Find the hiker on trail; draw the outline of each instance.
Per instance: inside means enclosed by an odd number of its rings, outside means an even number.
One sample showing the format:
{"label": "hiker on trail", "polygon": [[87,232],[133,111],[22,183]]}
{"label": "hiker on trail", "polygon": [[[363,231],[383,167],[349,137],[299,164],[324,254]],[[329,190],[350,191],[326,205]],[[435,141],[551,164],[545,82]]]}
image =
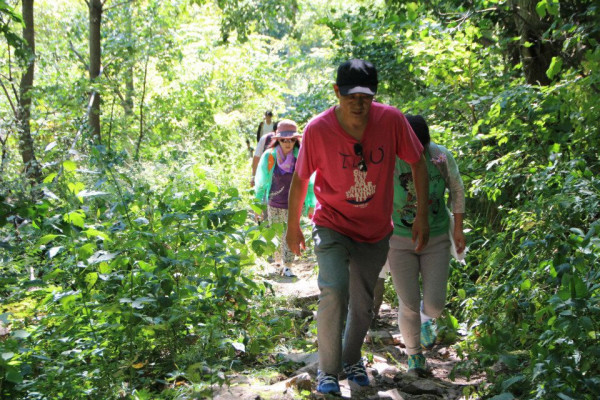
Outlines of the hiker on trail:
{"label": "hiker on trail", "polygon": [[250,186],[253,187],[255,183],[255,177],[258,164],[263,153],[270,145],[274,134],[277,129],[277,123],[272,120],[273,115],[272,111],[266,111],[265,113],[264,120],[260,122],[257,131],[257,145],[253,155],[252,168],[252,172]]}
{"label": "hiker on trail", "polygon": [[[430,232],[429,242],[425,248],[417,252],[411,239],[413,226],[417,217],[418,201],[410,165],[403,160],[397,159],[394,183],[394,211],[392,215],[394,226],[393,235],[390,240],[389,267],[399,301],[398,324],[406,347],[409,371],[420,376],[427,374],[426,361],[421,349],[431,349],[435,343],[436,337],[433,319],[440,316],[445,305],[451,250],[454,245],[458,256],[465,251],[465,237],[463,231],[463,218],[465,211],[465,199],[463,183],[456,163],[449,150],[430,141],[429,127],[421,115],[412,116],[408,115],[407,119],[425,149],[425,154],[429,184],[429,193],[428,216]],[[447,188],[450,192],[449,200],[453,215],[447,210],[444,196]],[[421,297],[419,278],[421,278],[423,296]],[[378,284],[383,285],[383,279]]]}
{"label": "hiker on trail", "polygon": [[290,250],[299,255],[306,245],[299,223],[302,206],[311,175],[316,171],[314,190],[317,200],[313,220],[314,249],[319,268],[318,283],[320,290],[317,318],[319,365],[317,380],[317,392],[340,394],[338,375],[343,369],[349,380],[361,386],[369,385],[369,378],[361,357],[361,348],[372,319],[373,292],[378,276],[387,256],[392,228],[393,177],[396,155],[410,164],[419,197],[419,211],[412,230],[418,252],[428,243],[427,198],[427,176],[422,147],[403,114],[398,109],[373,101],[378,85],[376,68],[369,62],[355,59],[340,64],[333,89],[338,99],[338,104],[313,118],[306,127],[290,191],[287,239]]}
{"label": "hiker on trail", "polygon": [[[267,203],[269,224],[282,223],[286,226],[288,217],[288,196],[297,158],[301,135],[297,131],[297,126],[294,121],[285,119],[279,123],[271,145],[263,154],[259,162],[255,190],[256,198]],[[286,231],[284,228],[279,249],[275,254],[275,261],[279,266],[280,274],[287,277],[293,277],[292,264],[296,255],[290,251],[285,239]],[[307,210],[315,207],[314,195],[311,189],[306,199],[305,204]]]}
{"label": "hiker on trail", "polygon": [[252,172],[250,184],[251,187],[254,187],[255,181],[255,177],[259,161],[265,150],[270,147],[271,144],[274,139],[275,132],[270,132],[265,135],[261,137],[259,141],[254,152],[252,164]]}
{"label": "hiker on trail", "polygon": [[[265,114],[264,120],[259,124],[257,132],[257,145],[253,155],[251,176],[250,181],[250,187],[254,187],[255,183],[255,177],[260,159],[266,149],[270,147],[277,128],[278,123],[272,121],[273,111],[266,111]],[[267,211],[261,215],[255,215],[255,218],[259,224],[262,219],[268,219],[268,208]]]}
{"label": "hiker on trail", "polygon": [[273,112],[269,110],[265,112],[263,121],[259,123],[257,131],[257,143],[260,141],[261,137],[267,134],[267,133],[276,131],[277,127],[277,122],[274,122],[272,118],[273,116]]}

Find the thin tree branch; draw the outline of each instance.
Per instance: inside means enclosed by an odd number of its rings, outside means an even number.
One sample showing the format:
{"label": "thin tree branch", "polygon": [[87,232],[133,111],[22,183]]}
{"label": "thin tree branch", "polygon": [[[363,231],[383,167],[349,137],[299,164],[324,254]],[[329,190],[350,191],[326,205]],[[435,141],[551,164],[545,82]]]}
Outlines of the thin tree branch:
{"label": "thin tree branch", "polygon": [[111,106],[111,113],[109,125],[108,134],[108,151],[110,154],[111,148],[111,142],[112,130],[114,111],[114,107],[116,100],[113,96],[113,100]]}
{"label": "thin tree branch", "polygon": [[71,40],[69,40],[69,46],[70,48],[77,57],[82,63],[84,66],[86,71],[89,71],[89,65],[85,60],[85,59],[75,48]]}
{"label": "thin tree branch", "polygon": [[135,158],[137,160],[139,156],[139,151],[143,137],[144,129],[144,103],[146,90],[147,76],[148,64],[150,56],[148,54],[147,56],[145,64],[142,91],[140,103],[140,133],[136,147]]}
{"label": "thin tree branch", "polygon": [[[109,7],[104,8],[104,10],[108,10],[112,8],[115,8],[128,3],[135,3],[135,0],[126,0],[119,3],[113,5]],[[104,0],[103,5],[108,1],[106,0]]]}
{"label": "thin tree branch", "polygon": [[3,81],[1,79],[0,81],[0,85],[1,85],[3,89],[15,116],[15,118],[18,118],[18,112],[13,102]]}
{"label": "thin tree branch", "polygon": [[7,41],[7,47],[8,61],[8,65],[9,81],[12,81],[12,61],[10,44]]}
{"label": "thin tree branch", "polygon": [[125,100],[116,83],[106,71],[104,75],[106,79],[106,80],[113,84],[113,90],[114,92],[121,101],[122,104],[124,105],[126,101]]}

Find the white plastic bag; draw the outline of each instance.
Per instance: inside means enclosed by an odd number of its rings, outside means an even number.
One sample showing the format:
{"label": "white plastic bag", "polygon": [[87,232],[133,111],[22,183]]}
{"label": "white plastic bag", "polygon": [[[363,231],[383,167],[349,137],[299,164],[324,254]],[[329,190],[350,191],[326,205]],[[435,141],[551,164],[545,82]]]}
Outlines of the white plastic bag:
{"label": "white plastic bag", "polygon": [[457,250],[453,235],[454,233],[454,217],[452,213],[447,209],[449,216],[449,237],[451,244],[451,254],[461,265],[466,265],[465,257],[468,250],[466,246],[463,252],[457,254]]}

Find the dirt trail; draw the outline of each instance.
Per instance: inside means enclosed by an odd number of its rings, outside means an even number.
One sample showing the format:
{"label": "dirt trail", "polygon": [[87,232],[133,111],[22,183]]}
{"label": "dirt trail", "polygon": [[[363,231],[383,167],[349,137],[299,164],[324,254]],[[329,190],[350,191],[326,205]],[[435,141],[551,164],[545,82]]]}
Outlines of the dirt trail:
{"label": "dirt trail", "polygon": [[[363,352],[374,354],[373,361],[366,365],[371,379],[371,386],[363,388],[348,384],[346,379],[339,380],[343,399],[375,400],[380,399],[405,400],[474,399],[472,388],[479,386],[484,381],[482,376],[472,376],[468,379],[457,375],[451,380],[451,371],[459,360],[453,348],[437,344],[432,350],[424,352],[432,374],[424,379],[406,373],[407,358],[396,321],[397,312],[384,302],[380,311],[380,317],[369,332]],[[337,399],[341,397],[322,395],[315,391],[315,379],[318,359],[316,353],[296,353],[285,355],[288,359],[297,362],[302,362],[305,366],[289,376],[279,376],[266,383],[254,379],[250,376],[240,376],[232,377],[232,385],[221,388],[215,392],[214,399],[224,400],[235,399],[253,400],[266,399]],[[305,316],[313,313],[306,308],[317,301],[318,291],[314,261],[309,260],[295,263],[293,270],[296,278],[283,277],[276,275],[274,266],[266,266],[262,275],[272,286],[277,296],[287,297],[302,308]],[[299,393],[304,389],[304,395]],[[466,397],[469,392],[472,397]]]}

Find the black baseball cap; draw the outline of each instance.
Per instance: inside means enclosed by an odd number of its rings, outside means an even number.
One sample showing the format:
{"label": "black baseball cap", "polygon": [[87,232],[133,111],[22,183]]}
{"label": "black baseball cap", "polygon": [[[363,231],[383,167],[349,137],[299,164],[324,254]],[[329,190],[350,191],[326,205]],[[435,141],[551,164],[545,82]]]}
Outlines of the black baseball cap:
{"label": "black baseball cap", "polygon": [[376,95],[378,83],[377,71],[374,65],[370,62],[358,59],[352,59],[341,64],[338,68],[336,82],[341,95],[347,95],[357,93],[361,93],[371,95]]}

